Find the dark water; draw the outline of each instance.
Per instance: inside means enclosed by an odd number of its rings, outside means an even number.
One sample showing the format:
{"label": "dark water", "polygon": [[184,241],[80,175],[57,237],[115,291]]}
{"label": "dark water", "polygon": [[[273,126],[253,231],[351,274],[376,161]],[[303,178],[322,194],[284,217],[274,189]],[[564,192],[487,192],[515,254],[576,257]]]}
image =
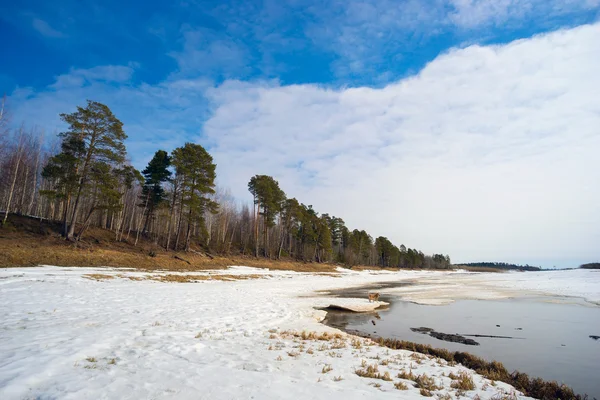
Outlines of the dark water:
{"label": "dark water", "polygon": [[[590,306],[582,301],[577,304],[564,303],[564,299],[554,299],[563,303],[548,303],[549,298],[532,298],[495,301],[481,300],[465,300],[442,306],[419,305],[387,297],[384,301],[391,301],[390,308],[377,311],[381,319],[376,319],[374,313],[364,314],[341,312],[329,312],[325,324],[346,330],[352,330],[381,337],[401,339],[456,351],[466,351],[489,360],[499,360],[510,370],[516,370],[548,380],[555,380],[571,386],[576,392],[600,399],[600,340],[593,340],[589,335],[600,335],[600,307]],[[509,339],[473,337],[481,345],[477,346],[446,342],[410,330],[411,327],[428,327],[442,333],[475,334],[514,337]],[[356,289],[341,295],[356,295]]]}

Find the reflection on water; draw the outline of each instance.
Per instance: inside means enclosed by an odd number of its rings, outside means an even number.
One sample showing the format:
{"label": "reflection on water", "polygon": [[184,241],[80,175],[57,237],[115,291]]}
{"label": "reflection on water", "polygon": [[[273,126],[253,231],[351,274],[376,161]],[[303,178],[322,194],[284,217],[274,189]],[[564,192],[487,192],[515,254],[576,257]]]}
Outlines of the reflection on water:
{"label": "reflection on water", "polygon": [[[388,298],[392,303],[389,308],[374,313],[362,314],[342,312],[329,312],[325,324],[345,330],[353,330],[376,336],[401,339],[456,351],[466,351],[489,360],[499,360],[510,370],[517,370],[548,380],[555,380],[571,386],[574,390],[600,399],[600,380],[598,374],[600,363],[600,341],[591,339],[589,335],[600,335],[600,308],[581,304],[549,303],[548,298],[493,301],[464,300],[443,306],[432,306],[420,305]],[[440,332],[453,334],[503,336],[508,338],[475,337],[480,346],[473,346],[442,341],[421,333],[411,331],[410,327],[428,327]]]}

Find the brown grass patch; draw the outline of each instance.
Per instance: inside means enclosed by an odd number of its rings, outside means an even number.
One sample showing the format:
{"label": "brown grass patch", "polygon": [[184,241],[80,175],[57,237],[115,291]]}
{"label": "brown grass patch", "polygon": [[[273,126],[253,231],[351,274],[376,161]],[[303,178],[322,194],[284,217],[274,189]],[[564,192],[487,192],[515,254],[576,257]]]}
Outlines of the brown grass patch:
{"label": "brown grass patch", "polygon": [[394,387],[399,390],[408,390],[408,386],[405,383],[401,382],[396,382],[395,384],[394,382]]}
{"label": "brown grass patch", "polygon": [[90,227],[80,242],[76,243],[69,242],[60,237],[61,225],[59,221],[49,221],[10,214],[7,225],[0,230],[0,266],[5,267],[22,267],[44,265],[52,265],[70,267],[123,267],[146,271],[162,270],[188,272],[221,269],[234,265],[242,265],[252,267],[305,272],[329,273],[333,276],[338,274],[334,264],[303,262],[288,260],[273,260],[239,255],[232,257],[215,255],[207,256],[201,253],[166,251],[141,236],[137,246],[133,246],[134,232],[128,241],[115,242],[115,232],[95,227]]}
{"label": "brown grass patch", "polygon": [[153,280],[163,282],[169,282],[190,283],[202,281],[233,281],[255,279],[259,279],[267,277],[266,275],[251,274],[245,275],[232,275],[222,274],[200,275],[184,275],[168,274],[166,275],[156,275],[150,276],[145,279],[149,280]]}
{"label": "brown grass patch", "polygon": [[380,379],[386,381],[393,381],[388,371],[382,374],[379,371],[377,364],[367,365],[363,359],[362,368],[355,370],[356,375],[362,377],[376,379]]}
{"label": "brown grass patch", "polygon": [[451,383],[451,387],[453,388],[467,391],[477,389],[473,381],[471,374],[465,372],[461,372],[458,376],[451,377],[451,379],[456,379]]}
{"label": "brown grass patch", "polygon": [[416,384],[416,387],[421,389],[425,389],[429,391],[432,391],[442,389],[436,385],[434,379],[426,374],[422,374],[422,375],[417,376],[414,380]]}
{"label": "brown grass patch", "polygon": [[408,374],[405,370],[403,370],[399,372],[397,376],[398,378],[408,380],[415,381],[417,377],[413,374],[412,370],[409,370]]}
{"label": "brown grass patch", "polygon": [[441,358],[447,361],[449,365],[454,365],[458,363],[493,381],[501,381],[509,384],[519,391],[523,392],[527,396],[545,400],[555,399],[570,400],[584,400],[588,397],[584,395],[575,394],[571,388],[563,384],[560,384],[555,381],[545,381],[540,378],[530,378],[527,374],[516,371],[511,373],[504,367],[502,363],[495,361],[489,362],[481,358],[465,352],[452,352],[445,349],[434,348],[432,346],[400,340],[379,338],[377,342],[381,345],[395,350],[400,349],[407,350]]}
{"label": "brown grass patch", "polygon": [[85,274],[81,276],[84,277],[82,278],[99,281],[114,279],[114,276],[110,275],[100,274]]}

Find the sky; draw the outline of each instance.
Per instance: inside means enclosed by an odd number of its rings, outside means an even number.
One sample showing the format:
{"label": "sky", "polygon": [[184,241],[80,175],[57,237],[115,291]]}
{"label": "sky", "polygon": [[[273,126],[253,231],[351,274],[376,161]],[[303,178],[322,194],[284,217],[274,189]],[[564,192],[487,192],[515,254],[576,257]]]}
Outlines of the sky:
{"label": "sky", "polygon": [[216,160],[219,186],[229,189],[239,202],[251,202],[246,183],[255,174],[273,175],[287,194],[323,213],[342,217],[350,229],[357,228],[428,253],[448,253],[454,262],[503,261],[551,267],[571,267],[600,258],[600,0],[410,0],[170,1],[24,0],[0,3],[0,91],[5,92],[12,122],[41,128],[50,136],[64,129],[57,114],[72,112],[87,99],[106,103],[124,124],[131,163],[142,170],[157,149],[171,150],[189,141],[204,145]]}

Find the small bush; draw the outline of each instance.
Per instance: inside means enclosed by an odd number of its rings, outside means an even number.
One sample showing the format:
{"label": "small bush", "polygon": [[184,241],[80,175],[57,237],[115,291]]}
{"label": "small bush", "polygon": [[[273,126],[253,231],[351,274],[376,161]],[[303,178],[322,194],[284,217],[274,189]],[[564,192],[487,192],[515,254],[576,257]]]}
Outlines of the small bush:
{"label": "small bush", "polygon": [[397,377],[403,379],[414,381],[416,380],[416,377],[410,369],[408,373],[403,370],[398,373]]}
{"label": "small bush", "polygon": [[415,380],[417,389],[418,388],[425,389],[430,391],[435,390],[439,390],[440,388],[435,384],[435,380],[431,377],[430,377],[425,374],[423,374],[418,376]]}
{"label": "small bush", "polygon": [[321,373],[325,374],[333,370],[334,369],[330,366],[332,365],[325,365],[322,369]]}
{"label": "small bush", "polygon": [[394,384],[395,388],[399,390],[408,390],[408,386],[404,383],[400,381],[395,383]]}
{"label": "small bush", "polygon": [[459,363],[481,375],[493,381],[499,381],[504,382],[514,387],[529,397],[544,399],[585,400],[586,397],[575,393],[572,389],[565,385],[552,381],[548,382],[538,378],[532,379],[526,374],[518,372],[509,373],[502,363],[496,361],[488,362],[481,358],[465,352],[452,352],[445,349],[437,349],[429,345],[419,344],[407,341],[392,339],[379,338],[377,341],[380,345],[396,350],[402,349],[420,353],[440,358],[446,360],[449,366],[453,366]]}
{"label": "small bush", "polygon": [[429,390],[422,388],[420,390],[420,394],[425,397],[433,397],[433,395]]}
{"label": "small bush", "polygon": [[476,388],[471,375],[465,372],[461,372],[458,376],[455,376],[455,380],[451,383],[451,387],[456,389],[467,390],[473,390]]}

